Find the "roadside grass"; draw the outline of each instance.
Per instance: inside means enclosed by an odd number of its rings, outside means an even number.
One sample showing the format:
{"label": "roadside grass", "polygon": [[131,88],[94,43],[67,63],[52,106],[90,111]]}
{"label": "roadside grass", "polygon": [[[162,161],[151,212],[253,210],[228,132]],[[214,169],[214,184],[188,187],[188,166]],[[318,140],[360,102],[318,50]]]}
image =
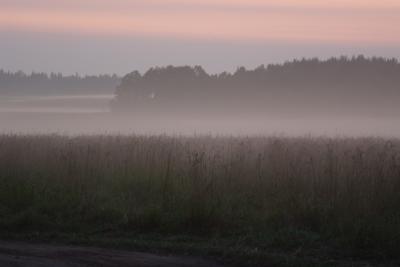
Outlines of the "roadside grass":
{"label": "roadside grass", "polygon": [[47,240],[93,245],[209,256],[237,266],[363,266],[371,264],[386,266],[399,260],[400,236],[400,140],[376,138],[278,137],[146,136],[99,135],[91,136],[32,135],[0,135],[0,237],[14,239]]}

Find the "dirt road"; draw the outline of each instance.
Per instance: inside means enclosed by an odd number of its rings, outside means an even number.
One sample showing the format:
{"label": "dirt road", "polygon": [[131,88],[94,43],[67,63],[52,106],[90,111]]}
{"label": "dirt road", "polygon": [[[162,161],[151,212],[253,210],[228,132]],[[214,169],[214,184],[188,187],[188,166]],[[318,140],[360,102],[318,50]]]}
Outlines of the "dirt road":
{"label": "dirt road", "polygon": [[58,246],[30,244],[15,242],[8,242],[0,241],[0,266],[3,267],[118,267],[157,267],[221,267],[215,263],[196,258],[186,257],[162,256],[144,253],[104,249],[66,246]]}

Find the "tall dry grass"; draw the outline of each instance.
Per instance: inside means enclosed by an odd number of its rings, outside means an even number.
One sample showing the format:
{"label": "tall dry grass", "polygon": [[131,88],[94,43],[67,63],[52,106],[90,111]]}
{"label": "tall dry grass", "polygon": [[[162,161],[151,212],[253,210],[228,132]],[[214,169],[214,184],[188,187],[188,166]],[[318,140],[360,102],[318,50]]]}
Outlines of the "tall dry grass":
{"label": "tall dry grass", "polygon": [[71,137],[56,135],[23,136],[19,135],[1,135],[0,140],[0,224],[5,231],[49,231],[82,232],[106,228],[140,232],[155,231],[170,233],[187,233],[236,236],[245,235],[261,235],[284,229],[292,229],[314,233],[327,239],[338,240],[343,244],[359,248],[377,248],[396,253],[400,244],[400,140],[390,140],[378,138],[353,138],[217,137],[205,136],[191,137],[149,136],[83,136]]}

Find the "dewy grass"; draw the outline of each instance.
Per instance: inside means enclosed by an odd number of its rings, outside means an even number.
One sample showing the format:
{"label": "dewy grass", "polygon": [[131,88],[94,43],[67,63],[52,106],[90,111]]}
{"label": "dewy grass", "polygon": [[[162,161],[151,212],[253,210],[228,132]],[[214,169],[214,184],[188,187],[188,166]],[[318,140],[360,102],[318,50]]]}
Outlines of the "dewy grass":
{"label": "dewy grass", "polygon": [[[378,138],[340,138],[230,137],[108,136],[104,135],[71,137],[56,135],[1,135],[0,140],[0,224],[2,231],[24,233],[53,231],[63,233],[92,233],[109,230],[122,232],[179,234],[215,237],[221,236],[251,240],[259,247],[263,247],[263,241],[279,246],[304,246],[316,239],[330,240],[344,248],[376,250],[388,256],[394,256],[399,252],[400,240],[400,140],[389,140]],[[281,233],[271,242],[271,233]]]}

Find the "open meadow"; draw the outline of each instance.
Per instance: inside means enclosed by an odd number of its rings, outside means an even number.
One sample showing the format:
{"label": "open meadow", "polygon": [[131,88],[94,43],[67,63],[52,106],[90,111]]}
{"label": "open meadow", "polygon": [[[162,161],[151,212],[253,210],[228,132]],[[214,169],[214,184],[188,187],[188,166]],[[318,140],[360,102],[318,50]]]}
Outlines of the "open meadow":
{"label": "open meadow", "polygon": [[400,140],[379,138],[281,137],[257,137],[137,135],[84,135],[78,136],[1,134],[0,139],[0,233],[4,238],[42,240],[46,239],[117,246],[148,250],[183,252],[208,256],[239,265],[296,266],[362,266],[385,261],[386,265],[398,263],[400,239]]}

